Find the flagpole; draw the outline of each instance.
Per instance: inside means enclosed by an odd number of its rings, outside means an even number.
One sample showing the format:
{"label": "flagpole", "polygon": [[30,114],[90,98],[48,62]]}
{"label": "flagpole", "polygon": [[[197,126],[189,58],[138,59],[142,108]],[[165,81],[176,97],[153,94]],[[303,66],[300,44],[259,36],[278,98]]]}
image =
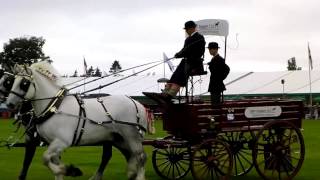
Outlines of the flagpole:
{"label": "flagpole", "polygon": [[309,61],[308,59],[309,65],[309,102],[311,108],[312,106],[312,92],[311,81],[311,77],[312,63],[311,54],[309,45],[309,41],[308,44],[308,57]]}
{"label": "flagpole", "polygon": [[85,83],[86,85],[85,80],[87,76],[87,65],[85,60],[85,56],[83,56],[84,64],[84,78],[85,76],[84,80],[83,85],[84,83],[83,88],[83,92],[85,92]]}
{"label": "flagpole", "polygon": [[165,61],[164,59],[163,66],[164,64],[163,70],[164,78],[166,78],[165,73],[165,69],[166,63],[165,65]]}
{"label": "flagpole", "polygon": [[309,94],[310,99],[309,100],[310,106],[312,106],[312,94],[311,81],[311,68],[309,64],[309,92],[310,96]]}

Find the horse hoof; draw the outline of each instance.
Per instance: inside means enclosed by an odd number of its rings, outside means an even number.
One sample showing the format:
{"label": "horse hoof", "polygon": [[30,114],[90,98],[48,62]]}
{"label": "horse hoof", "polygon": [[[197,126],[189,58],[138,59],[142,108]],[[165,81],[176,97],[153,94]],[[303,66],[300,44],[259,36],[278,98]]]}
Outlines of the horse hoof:
{"label": "horse hoof", "polygon": [[66,174],[64,175],[69,176],[75,177],[84,175],[83,174],[82,171],[78,168],[71,164],[72,165],[67,165],[66,168]]}

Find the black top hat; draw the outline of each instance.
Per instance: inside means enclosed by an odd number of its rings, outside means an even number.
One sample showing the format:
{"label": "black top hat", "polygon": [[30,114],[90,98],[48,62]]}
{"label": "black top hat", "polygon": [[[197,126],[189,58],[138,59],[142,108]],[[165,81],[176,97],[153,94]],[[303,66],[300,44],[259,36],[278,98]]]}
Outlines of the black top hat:
{"label": "black top hat", "polygon": [[216,49],[221,48],[217,45],[219,44],[215,42],[211,42],[208,44],[208,48],[211,49]]}
{"label": "black top hat", "polygon": [[196,28],[195,27],[197,26],[195,22],[193,21],[187,21],[185,24],[184,29]]}

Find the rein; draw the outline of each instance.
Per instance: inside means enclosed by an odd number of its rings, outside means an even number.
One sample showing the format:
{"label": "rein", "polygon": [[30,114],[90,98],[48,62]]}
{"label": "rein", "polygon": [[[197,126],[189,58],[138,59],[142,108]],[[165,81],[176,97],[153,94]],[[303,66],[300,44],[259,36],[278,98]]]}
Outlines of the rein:
{"label": "rein", "polygon": [[[91,89],[83,92],[80,94],[83,94],[97,90],[106,87],[115,83],[123,80],[136,75],[140,73],[155,67],[163,63],[164,62],[161,62],[142,70],[136,73],[134,73],[130,75],[114,81],[106,84],[105,85],[101,85],[96,88]],[[165,61],[165,62],[170,60],[174,58],[170,58]]]}
{"label": "rein", "polygon": [[[94,79],[90,81],[88,81],[84,83],[80,84],[68,89],[69,90],[75,89],[76,88],[90,83],[104,78],[114,75],[130,70],[136,68],[144,66],[155,63],[162,61],[164,60],[158,60],[160,61],[156,61],[148,63],[147,63],[140,65],[129,68],[116,72],[112,74],[107,75]],[[76,81],[65,85],[66,86],[72,85],[73,84],[84,80],[90,77],[86,77],[84,78]]]}

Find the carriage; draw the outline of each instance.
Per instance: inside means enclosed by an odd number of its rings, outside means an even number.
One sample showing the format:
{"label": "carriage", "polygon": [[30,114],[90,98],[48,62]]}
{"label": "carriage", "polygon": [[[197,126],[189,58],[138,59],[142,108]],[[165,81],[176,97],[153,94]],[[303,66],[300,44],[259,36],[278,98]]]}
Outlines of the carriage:
{"label": "carriage", "polygon": [[[145,140],[145,144],[150,144],[155,147],[152,157],[152,162],[155,170],[159,176],[168,179],[182,179],[191,171],[193,177],[200,180],[207,179],[227,179],[233,176],[239,176],[247,174],[251,169],[255,168],[259,175],[264,179],[291,179],[296,176],[301,167],[304,160],[305,152],[304,140],[300,130],[302,128],[303,108],[303,101],[284,99],[248,99],[224,101],[222,105],[216,106],[212,106],[210,102],[200,102],[192,100],[193,94],[193,83],[191,74],[191,93],[188,92],[188,84],[186,88],[185,102],[181,103],[181,101],[167,105],[163,104],[158,100],[163,116],[163,129],[168,132],[169,136],[155,140]],[[197,22],[201,34],[206,35],[225,36],[224,47],[224,57],[226,57],[226,53],[228,30],[229,26],[227,20],[205,19]],[[206,72],[202,72],[194,75],[202,75]],[[156,100],[153,96],[148,96]]]}
{"label": "carriage", "polygon": [[158,175],[166,179],[183,179],[190,170],[194,179],[227,179],[233,176],[239,176],[247,173],[254,168],[263,179],[292,179],[298,172],[301,167],[304,160],[305,150],[304,141],[300,129],[302,125],[303,109],[303,105],[302,101],[279,99],[275,100],[271,99],[246,99],[244,100],[234,100],[226,101],[220,106],[212,106],[209,102],[195,103],[191,102],[187,103],[176,103],[162,109],[163,113],[163,128],[168,132],[169,136],[155,140],[145,140],[145,144],[153,145],[155,147],[152,157],[152,161],[154,168]]}

